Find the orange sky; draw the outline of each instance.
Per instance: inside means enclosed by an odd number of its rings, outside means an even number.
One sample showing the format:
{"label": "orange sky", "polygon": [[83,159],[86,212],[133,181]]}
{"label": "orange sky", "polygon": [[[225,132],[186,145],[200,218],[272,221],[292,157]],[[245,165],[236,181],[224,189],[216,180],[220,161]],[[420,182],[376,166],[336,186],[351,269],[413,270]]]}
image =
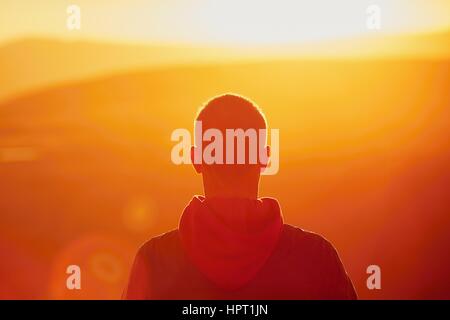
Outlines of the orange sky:
{"label": "orange sky", "polygon": [[[114,1],[98,0],[65,0],[61,1],[47,0],[34,1],[22,0],[1,0],[0,5],[0,43],[19,37],[38,36],[54,36],[64,38],[90,38],[107,40],[156,43],[166,42],[172,43],[236,45],[296,44],[319,40],[348,37],[370,33],[366,27],[366,9],[369,4],[378,4],[382,11],[382,28],[380,32],[387,33],[412,33],[445,30],[450,28],[450,2],[445,0],[354,0],[332,1],[319,0],[313,1],[291,0],[270,1],[264,0],[150,0],[118,0]],[[81,7],[82,18],[81,31],[69,31],[66,27],[66,9],[69,4],[77,4]]]}

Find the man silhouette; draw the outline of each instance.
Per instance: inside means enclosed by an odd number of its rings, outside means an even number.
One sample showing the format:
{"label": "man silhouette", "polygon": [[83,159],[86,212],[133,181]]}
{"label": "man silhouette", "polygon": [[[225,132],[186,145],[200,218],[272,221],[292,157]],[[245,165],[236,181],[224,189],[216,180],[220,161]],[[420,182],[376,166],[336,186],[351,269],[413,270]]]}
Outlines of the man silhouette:
{"label": "man silhouette", "polygon": [[[230,141],[223,141],[224,158],[235,160],[222,162],[198,161],[198,155],[202,155],[208,143],[196,141],[191,150],[191,158],[195,169],[203,178],[204,196],[195,196],[185,208],[180,219],[179,228],[149,240],[138,251],[131,273],[128,286],[122,296],[127,299],[356,299],[356,293],[334,247],[321,236],[284,223],[278,201],[271,198],[258,198],[258,188],[261,170],[267,165],[270,149],[266,144],[266,135],[258,135],[258,160],[255,164],[250,161],[252,149],[249,135],[245,140],[245,162],[238,161],[239,151],[237,137],[234,144],[229,145]],[[262,112],[253,102],[238,95],[226,94],[212,99],[201,108],[196,119],[196,126],[201,122],[204,131],[211,129],[219,130],[226,137],[226,129],[266,130],[266,121]]]}

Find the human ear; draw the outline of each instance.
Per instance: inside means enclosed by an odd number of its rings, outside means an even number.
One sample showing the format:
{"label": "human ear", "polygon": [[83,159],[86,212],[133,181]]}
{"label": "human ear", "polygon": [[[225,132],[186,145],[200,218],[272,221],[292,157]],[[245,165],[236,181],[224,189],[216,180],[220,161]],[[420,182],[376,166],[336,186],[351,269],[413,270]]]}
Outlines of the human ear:
{"label": "human ear", "polygon": [[264,161],[261,161],[260,159],[259,164],[262,172],[268,165],[270,160],[271,150],[270,145],[269,147],[268,145],[264,147],[264,151],[265,155],[264,157]]}

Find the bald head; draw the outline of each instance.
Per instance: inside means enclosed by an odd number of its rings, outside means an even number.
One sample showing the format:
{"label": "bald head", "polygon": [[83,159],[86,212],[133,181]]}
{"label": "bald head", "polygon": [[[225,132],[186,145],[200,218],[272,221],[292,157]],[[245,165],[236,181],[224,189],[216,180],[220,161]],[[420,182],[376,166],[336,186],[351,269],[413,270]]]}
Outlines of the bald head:
{"label": "bald head", "polygon": [[199,110],[195,123],[195,146],[190,154],[197,172],[202,173],[206,193],[220,195],[232,195],[236,192],[241,196],[254,197],[257,190],[261,169],[266,166],[269,150],[266,144],[266,118],[260,109],[254,102],[239,95],[231,94],[223,94],[210,100]]}
{"label": "bald head", "polygon": [[207,102],[205,104],[199,111],[196,120],[201,121],[204,129],[215,128],[220,130],[241,128],[244,129],[249,129],[251,128],[257,130],[262,129],[266,129],[266,119],[260,108],[252,101],[239,95],[233,94],[225,94],[213,98]]}

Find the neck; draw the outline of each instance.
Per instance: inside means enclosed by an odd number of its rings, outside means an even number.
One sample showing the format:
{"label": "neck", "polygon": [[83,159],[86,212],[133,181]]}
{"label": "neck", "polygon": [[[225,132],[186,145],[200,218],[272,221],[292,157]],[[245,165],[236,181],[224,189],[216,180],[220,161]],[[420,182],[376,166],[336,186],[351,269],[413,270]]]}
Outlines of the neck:
{"label": "neck", "polygon": [[257,199],[258,195],[258,182],[253,183],[249,183],[245,181],[239,181],[233,184],[226,184],[222,182],[215,180],[204,179],[203,183],[204,187],[204,193],[206,198],[236,198],[253,199]]}
{"label": "neck", "polygon": [[206,198],[234,198],[253,199],[257,199],[258,195],[259,181],[260,176],[259,171],[256,170],[237,175],[234,172],[218,174],[215,171],[211,172],[203,173],[203,179],[204,193]]}
{"label": "neck", "polygon": [[204,193],[206,198],[232,198],[253,199],[257,199],[258,195],[258,192],[253,191],[249,190],[229,189],[220,189],[222,190],[204,188]]}

